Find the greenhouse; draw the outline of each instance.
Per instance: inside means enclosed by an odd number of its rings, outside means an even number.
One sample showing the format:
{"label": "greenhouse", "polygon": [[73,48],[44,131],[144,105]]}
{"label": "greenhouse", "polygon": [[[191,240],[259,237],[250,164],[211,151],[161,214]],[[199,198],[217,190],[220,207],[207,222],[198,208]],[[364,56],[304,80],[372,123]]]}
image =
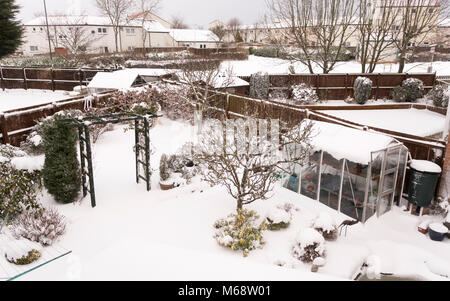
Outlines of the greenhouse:
{"label": "greenhouse", "polygon": [[393,138],[382,134],[350,128],[334,124],[314,121],[314,133],[312,140],[313,149],[306,163],[289,167],[291,172],[285,175],[284,182],[284,187],[318,201],[352,218],[364,222],[374,215],[380,216],[390,210],[394,204],[399,202],[403,191],[404,181],[409,154],[408,150],[404,145]]}

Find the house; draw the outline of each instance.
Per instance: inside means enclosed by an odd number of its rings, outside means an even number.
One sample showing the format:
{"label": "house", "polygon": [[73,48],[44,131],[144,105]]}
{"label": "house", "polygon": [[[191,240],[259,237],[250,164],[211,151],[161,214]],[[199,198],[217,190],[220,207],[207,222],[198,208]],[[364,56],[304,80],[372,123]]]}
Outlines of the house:
{"label": "house", "polygon": [[182,47],[202,49],[214,49],[219,48],[222,44],[214,33],[209,30],[185,29],[170,29],[158,27],[158,24],[148,24],[145,28],[150,35],[151,47]]}

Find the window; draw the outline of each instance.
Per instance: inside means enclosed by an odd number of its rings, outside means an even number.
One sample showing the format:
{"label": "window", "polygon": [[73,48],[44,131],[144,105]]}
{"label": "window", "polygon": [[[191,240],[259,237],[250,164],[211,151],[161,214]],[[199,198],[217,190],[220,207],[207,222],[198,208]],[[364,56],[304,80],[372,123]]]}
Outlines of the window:
{"label": "window", "polygon": [[38,51],[38,46],[30,46],[30,51]]}
{"label": "window", "polygon": [[94,34],[95,34],[95,30],[92,30],[91,33]]}
{"label": "window", "polygon": [[36,28],[31,29],[33,30],[34,33],[36,30]]}
{"label": "window", "polygon": [[105,28],[98,28],[98,33],[102,34],[106,34],[107,33],[107,29]]}
{"label": "window", "polygon": [[135,33],[135,29],[133,28],[127,28],[126,31],[127,34],[130,35],[134,35]]}
{"label": "window", "polygon": [[428,10],[429,14],[433,14],[434,12],[434,10],[435,9],[431,8]]}

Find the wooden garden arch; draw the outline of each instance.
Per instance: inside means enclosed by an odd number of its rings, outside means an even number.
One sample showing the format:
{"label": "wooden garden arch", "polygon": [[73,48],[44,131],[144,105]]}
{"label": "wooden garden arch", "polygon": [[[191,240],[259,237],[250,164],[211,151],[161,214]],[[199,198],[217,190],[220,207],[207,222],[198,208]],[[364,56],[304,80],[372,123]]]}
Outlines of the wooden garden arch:
{"label": "wooden garden arch", "polygon": [[[146,182],[147,191],[151,191],[151,186],[150,179],[151,175],[150,162],[150,139],[149,135],[150,125],[150,120],[161,116],[153,114],[140,115],[132,113],[123,112],[96,116],[88,116],[64,120],[72,126],[78,128],[80,156],[82,175],[83,197],[86,197],[88,192],[90,193],[92,208],[96,207],[96,200],[92,157],[92,149],[90,135],[89,126],[101,124],[103,125],[112,124],[116,124],[124,122],[134,122],[135,137],[136,169],[136,181],[139,185],[141,179]],[[141,174],[141,165],[143,172]]]}

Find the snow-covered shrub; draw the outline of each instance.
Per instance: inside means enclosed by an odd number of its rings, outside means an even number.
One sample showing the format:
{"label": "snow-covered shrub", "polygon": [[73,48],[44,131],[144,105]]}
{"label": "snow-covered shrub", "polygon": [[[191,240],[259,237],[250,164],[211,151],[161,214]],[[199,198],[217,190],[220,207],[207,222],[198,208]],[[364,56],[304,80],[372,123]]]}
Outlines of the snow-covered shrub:
{"label": "snow-covered shrub", "polygon": [[294,104],[301,105],[314,104],[320,101],[317,95],[316,90],[309,86],[304,83],[301,84],[292,86],[291,89],[292,101]]}
{"label": "snow-covered shrub", "polygon": [[275,47],[260,47],[258,48],[254,48],[252,52],[253,52],[252,54],[256,56],[266,57],[277,58],[278,56],[278,49]]}
{"label": "snow-covered shrub", "polygon": [[45,161],[43,173],[44,184],[48,191],[58,203],[70,203],[75,201],[79,194],[81,186],[81,171],[79,165],[77,147],[78,135],[77,130],[62,120],[72,116],[70,112],[60,112],[44,120],[41,124],[43,131],[43,137],[45,149]]}
{"label": "snow-covered shrub", "polygon": [[170,171],[168,162],[168,158],[166,154],[164,154],[161,156],[160,163],[160,177],[161,181],[167,181],[170,177]]}
{"label": "snow-covered shrub", "polygon": [[299,260],[306,263],[311,263],[317,258],[326,256],[325,243],[324,237],[317,231],[311,228],[306,228],[301,230],[297,236],[295,243],[292,249],[292,255]]}
{"label": "snow-covered shrub", "polygon": [[214,236],[217,242],[222,246],[230,248],[234,251],[242,250],[244,257],[248,256],[249,252],[258,248],[262,248],[265,243],[263,239],[263,231],[268,229],[265,221],[259,223],[258,221],[259,217],[255,211],[251,211],[244,209],[239,209],[236,214],[230,214],[227,218],[216,221],[214,226],[217,231]]}
{"label": "snow-covered shrub", "polygon": [[22,237],[41,244],[41,245],[46,246],[52,245],[55,240],[65,232],[66,226],[65,217],[59,213],[56,209],[48,208],[37,208],[24,211],[15,219],[10,227],[14,236],[18,239]]}
{"label": "snow-covered shrub", "polygon": [[313,221],[312,227],[316,230],[323,235],[323,237],[327,240],[333,241],[337,239],[338,235],[338,229],[337,225],[335,221],[328,213],[322,212],[321,212],[317,218]]}
{"label": "snow-covered shrub", "polygon": [[423,83],[421,80],[414,78],[408,78],[402,82],[402,86],[404,89],[406,93],[406,102],[414,102],[418,99],[422,97],[423,97],[424,89]]}
{"label": "snow-covered shrub", "polygon": [[299,212],[301,209],[293,204],[288,202],[284,203],[281,203],[276,206],[279,209],[283,210],[288,213],[292,215],[295,212]]}
{"label": "snow-covered shrub", "polygon": [[276,207],[269,210],[270,211],[266,214],[266,218],[268,225],[268,229],[272,231],[277,231],[283,229],[288,228],[292,219],[292,215],[288,212],[282,209],[276,208]]}
{"label": "snow-covered shrub", "polygon": [[189,88],[184,85],[178,85],[160,82],[156,83],[157,84],[152,84],[152,88],[150,90],[152,99],[158,103],[161,107],[164,112],[164,116],[172,120],[177,120],[181,119],[193,122],[194,112],[194,107],[188,102],[186,100],[189,94]]}
{"label": "snow-covered shrub", "polygon": [[33,170],[36,168],[32,167],[23,170],[14,164],[15,160],[19,158],[25,158],[26,154],[18,148],[8,145],[0,145],[0,218],[4,218],[8,215],[13,218],[24,210],[28,210],[34,208],[39,208],[39,204],[37,202],[37,196],[42,187],[42,174],[40,170]]}
{"label": "snow-covered shrub", "polygon": [[450,91],[447,91],[445,87],[441,85],[435,85],[432,90],[428,93],[426,97],[433,102],[433,105],[437,107],[447,108],[449,103],[450,95]]}
{"label": "snow-covered shrub", "polygon": [[255,98],[259,98],[266,99],[269,97],[269,92],[270,84],[269,75],[266,73],[264,74],[260,72],[251,75],[250,82],[250,96]]}
{"label": "snow-covered shrub", "polygon": [[35,130],[28,135],[25,141],[24,141],[20,144],[20,148],[26,152],[27,153],[33,155],[41,155],[45,153],[45,150],[42,137],[42,133],[38,132],[39,126],[37,126]]}
{"label": "snow-covered shrub", "polygon": [[32,263],[36,261],[41,257],[41,253],[37,250],[36,249],[32,249],[25,254],[17,255],[13,253],[9,252],[6,252],[5,255],[6,260],[11,263],[17,265],[27,265]]}
{"label": "snow-covered shrub", "polygon": [[354,89],[355,99],[358,104],[365,104],[369,99],[371,94],[372,86],[372,82],[369,78],[363,77],[357,77],[354,84]]}
{"label": "snow-covered shrub", "polygon": [[271,91],[269,95],[269,99],[274,100],[282,101],[285,102],[289,97],[289,90],[287,89],[282,89],[284,90],[278,89]]}
{"label": "snow-covered shrub", "polygon": [[397,86],[392,90],[391,95],[392,99],[397,102],[405,102],[407,99],[407,94],[406,90],[402,87],[401,86]]}

